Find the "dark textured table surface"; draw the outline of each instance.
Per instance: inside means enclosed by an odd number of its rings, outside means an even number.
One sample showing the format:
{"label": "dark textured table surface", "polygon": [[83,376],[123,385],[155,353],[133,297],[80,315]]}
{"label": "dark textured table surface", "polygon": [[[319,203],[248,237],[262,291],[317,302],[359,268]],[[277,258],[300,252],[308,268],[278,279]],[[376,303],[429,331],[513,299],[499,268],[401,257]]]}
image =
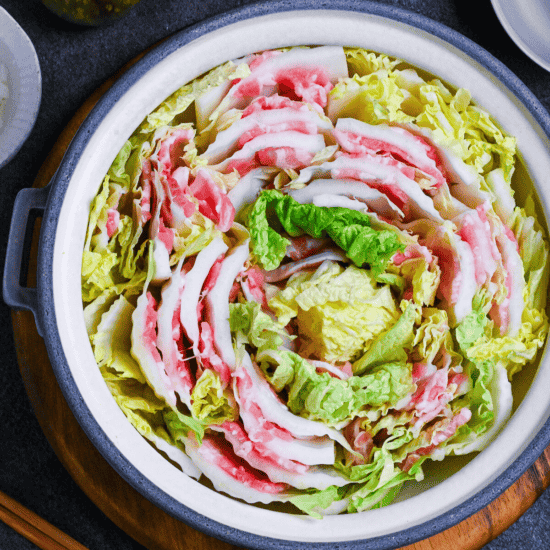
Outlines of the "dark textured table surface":
{"label": "dark textured table surface", "polygon": [[[10,218],[16,194],[21,188],[31,186],[39,169],[62,130],[85,100],[109,77],[144,49],[174,32],[200,20],[248,3],[244,0],[142,0],[129,15],[111,26],[97,28],[81,27],[67,23],[48,12],[38,0],[0,0],[0,4],[20,23],[34,44],[40,61],[43,81],[42,103],[34,130],[16,157],[0,171],[0,261],[3,266]],[[137,550],[143,548],[111,522],[84,494],[64,469],[44,437],[26,395],[16,361],[9,308],[1,301],[0,308],[2,362],[0,380],[0,489],[55,525],[92,550]],[[546,108],[550,110],[550,75],[524,55],[503,30],[488,0],[383,0],[387,4],[402,7],[430,17],[462,33],[482,46],[504,63],[530,88]],[[550,548],[550,491],[546,491],[530,509],[510,528],[486,546],[484,550],[519,549],[541,550]],[[0,550],[37,548],[0,522]]]}

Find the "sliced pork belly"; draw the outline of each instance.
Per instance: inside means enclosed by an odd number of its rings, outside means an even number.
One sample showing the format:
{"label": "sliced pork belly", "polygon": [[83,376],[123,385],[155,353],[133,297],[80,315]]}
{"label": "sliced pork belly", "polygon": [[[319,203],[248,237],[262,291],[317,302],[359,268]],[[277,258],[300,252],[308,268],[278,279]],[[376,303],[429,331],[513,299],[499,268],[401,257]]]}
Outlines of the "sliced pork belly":
{"label": "sliced pork belly", "polygon": [[189,186],[189,190],[198,201],[200,213],[215,223],[217,228],[223,232],[228,231],[233,222],[235,215],[235,209],[232,204],[226,193],[221,190],[212,177],[207,169],[199,169],[193,183]]}
{"label": "sliced pork belly", "polygon": [[323,136],[319,134],[310,135],[294,131],[282,131],[284,132],[270,133],[260,135],[245,143],[241,149],[219,164],[212,167],[224,173],[229,173],[236,169],[241,176],[260,166],[275,166],[282,169],[298,169],[307,166],[316,154],[326,146]]}
{"label": "sliced pork belly", "polygon": [[269,309],[265,285],[265,273],[259,266],[250,266],[247,270],[242,272],[240,276],[240,285],[246,301],[259,303],[264,311],[269,312]]}
{"label": "sliced pork belly", "polygon": [[[158,201],[165,202],[166,189],[162,189],[162,196],[158,197],[156,191],[163,187],[160,181],[159,168],[157,153],[161,146],[161,141],[166,138],[170,130],[167,126],[157,129],[154,133],[150,143],[146,142],[142,145],[139,157],[143,159],[134,180],[134,189],[135,193],[134,206],[134,219],[141,227],[151,218],[156,207]],[[145,157],[149,150],[149,156]]]}
{"label": "sliced pork belly", "polygon": [[[253,379],[245,368],[240,365],[234,373],[234,382],[233,386],[236,400],[239,405],[240,416],[247,434],[251,441],[259,444],[282,459],[296,462],[307,465],[315,465],[322,464],[333,465],[335,458],[334,442],[327,437],[313,437],[299,438],[292,434],[287,428],[280,425],[285,423],[283,416],[277,409],[292,415],[267,384],[262,384]],[[278,412],[277,421],[272,420]]]}
{"label": "sliced pork belly", "polygon": [[182,268],[182,261],[180,261],[171,278],[163,287],[161,300],[157,314],[157,347],[161,353],[165,372],[170,379],[175,392],[179,395],[180,399],[190,408],[191,404],[190,395],[194,385],[194,378],[187,362],[179,349],[178,344],[182,336],[182,331],[180,319],[181,307],[181,298],[186,281],[186,275]]}
{"label": "sliced pork belly", "polygon": [[165,371],[165,365],[157,347],[157,335],[156,331],[157,319],[157,303],[151,293],[146,290],[138,299],[136,308],[132,314],[131,353],[138,363],[147,381],[158,397],[164,399],[171,407],[175,407],[177,401],[173,382]]}
{"label": "sliced pork belly", "polygon": [[153,170],[149,159],[145,159],[142,163],[141,168],[141,172],[138,178],[139,186],[136,196],[133,202],[134,208],[134,221],[142,228],[151,217],[152,213],[151,204],[152,200],[153,184]]}
{"label": "sliced pork belly", "polygon": [[210,369],[218,374],[222,385],[223,390],[229,385],[231,378],[231,368],[224,362],[215,348],[214,335],[211,325],[206,322],[200,322],[199,348],[198,346],[200,359],[198,368],[201,372],[206,369]]}
{"label": "sliced pork belly", "polygon": [[415,418],[413,421],[413,425],[419,428],[430,422],[439,416],[444,415],[446,406],[456,395],[464,383],[468,380],[467,376],[444,367],[435,370],[420,380],[416,381],[417,390],[411,395],[405,407],[401,406],[406,410],[414,410]]}
{"label": "sliced pork belly", "polygon": [[269,95],[276,90],[282,95],[290,95],[308,103],[324,107],[327,102],[327,95],[339,78],[348,76],[347,62],[343,48],[338,46],[324,46],[315,48],[296,48],[286,52],[274,51],[267,51],[255,57],[250,63],[251,75],[239,81],[231,88],[226,97],[229,108],[237,107],[241,108],[249,103],[251,98],[261,95]]}
{"label": "sliced pork belly", "polygon": [[255,56],[252,54],[231,61],[231,65],[227,64],[220,67],[221,71],[217,76],[213,83],[211,80],[206,90],[201,93],[194,100],[196,120],[196,125],[199,132],[205,129],[210,123],[210,117],[227,94],[234,83],[232,76],[240,70],[237,68],[249,63]]}
{"label": "sliced pork belly", "polygon": [[388,157],[371,155],[355,156],[342,154],[333,161],[302,169],[299,176],[294,183],[307,183],[314,179],[325,178],[330,175],[333,179],[350,179],[361,181],[385,194],[408,218],[413,219],[425,218],[442,223],[443,219],[435,207],[432,199],[424,193],[418,184],[411,176],[410,170],[415,170],[394,159]]}
{"label": "sliced pork belly", "polygon": [[436,180],[436,188],[446,184],[446,179],[437,165],[437,150],[423,139],[400,127],[383,124],[373,125],[351,118],[344,118],[337,121],[334,134],[342,149],[352,154],[391,154],[431,176]]}
{"label": "sliced pork belly", "polygon": [[404,461],[400,463],[400,467],[403,471],[408,472],[421,456],[429,456],[434,460],[443,460],[446,455],[445,449],[440,448],[439,445],[447,440],[455,434],[459,427],[467,423],[472,418],[472,413],[467,407],[463,407],[457,413],[452,416],[441,418],[426,430],[425,434],[425,438],[429,441],[429,445],[420,448],[408,455]]}
{"label": "sliced pork belly", "polygon": [[[215,140],[200,157],[215,165],[233,154],[247,143],[260,135],[290,131],[313,135],[318,133],[327,132],[332,129],[332,125],[328,119],[324,119],[316,112],[303,103],[276,96],[271,96],[277,101],[268,101],[272,98],[259,98],[265,101],[256,100],[243,112],[242,117],[226,129],[218,133]],[[280,108],[273,108],[273,105],[280,105]],[[262,108],[251,108],[258,106]]]}
{"label": "sliced pork belly", "polygon": [[[521,327],[522,321],[522,315],[525,305],[523,295],[523,291],[525,287],[524,271],[522,262],[517,247],[517,242],[513,236],[507,233],[497,238],[497,244],[501,253],[505,267],[507,272],[506,279],[507,296],[499,310],[500,327],[501,333],[513,337],[517,336]],[[503,317],[502,310],[506,306],[508,310],[508,315]]]}
{"label": "sliced pork belly", "polygon": [[469,245],[459,237],[447,232],[448,238],[437,243],[431,240],[426,241],[426,244],[438,258],[441,269],[441,281],[439,290],[445,299],[452,312],[451,316],[457,324],[471,311],[473,297],[477,289],[477,285],[475,281],[475,264],[472,251]]}
{"label": "sliced pork belly", "polygon": [[154,274],[152,278],[153,282],[159,282],[167,280],[171,276],[170,259],[170,254],[173,248],[174,236],[174,230],[166,226],[162,214],[162,207],[165,197],[165,193],[161,183],[159,175],[157,171],[152,171],[152,204],[153,206],[149,229],[149,236],[153,244],[153,259],[155,266]]}
{"label": "sliced pork belly", "polygon": [[[239,422],[231,421],[225,421],[223,424],[212,426],[213,430],[223,433],[226,439],[232,446],[235,453],[239,456],[247,461],[251,466],[264,472],[269,473],[267,470],[273,470],[277,478],[276,469],[287,473],[302,474],[308,471],[308,466],[299,462],[280,456],[274,451],[265,446],[261,441],[253,441],[246,432],[243,425]],[[272,481],[281,481],[276,480],[269,476]]]}
{"label": "sliced pork belly", "polygon": [[410,123],[400,125],[410,132],[420,137],[431,146],[434,146],[437,150],[438,165],[446,177],[447,182],[452,196],[468,207],[473,209],[487,201],[492,199],[491,194],[481,189],[481,178],[475,167],[467,164],[449,147],[444,144],[436,143],[432,130]]}
{"label": "sliced pork belly", "polygon": [[221,231],[226,231],[231,226],[234,216],[234,208],[224,192],[215,182],[208,170],[199,169],[194,178],[184,160],[185,149],[191,142],[195,131],[185,127],[177,127],[167,131],[165,136],[160,140],[154,154],[144,162],[141,179],[144,191],[141,201],[141,215],[144,221],[153,215],[153,226],[158,227],[161,221],[165,228],[177,230],[185,226],[188,218],[192,216],[197,207],[192,197],[197,200],[200,212],[215,223]]}
{"label": "sliced pork belly", "polygon": [[254,99],[242,112],[242,118],[250,117],[261,112],[286,109],[298,113],[304,113],[313,109],[318,115],[319,119],[314,117],[309,119],[315,122],[319,129],[328,131],[332,129],[332,123],[328,120],[313,106],[302,101],[298,101],[276,94],[268,96],[260,96]]}
{"label": "sliced pork belly", "polygon": [[[301,189],[289,191],[289,193],[294,199],[302,204],[307,204],[312,203],[317,206],[329,206],[332,202],[332,206],[342,206],[350,208],[349,202],[337,204],[338,201],[334,201],[334,197],[341,196],[356,199],[359,204],[366,205],[371,210],[388,219],[398,217],[402,218],[403,214],[395,204],[389,200],[387,196],[375,188],[371,188],[366,183],[351,179],[327,179],[321,178],[313,181]],[[331,197],[327,200],[323,200],[323,196]]]}
{"label": "sliced pork belly", "polygon": [[[168,280],[172,274],[170,263],[170,255],[173,249],[176,228],[171,226],[174,221],[170,205],[174,203],[171,188],[163,183],[163,178],[158,170],[153,167],[159,163],[152,162],[148,169],[144,166],[142,170],[142,179],[145,178],[151,190],[144,196],[150,195],[149,207],[151,215],[144,220],[149,219],[149,237],[153,244],[153,258],[155,269],[152,281],[157,283]],[[192,202],[192,210],[189,214],[195,212],[195,206]]]}
{"label": "sliced pork belly", "polygon": [[205,319],[212,329],[214,341],[214,346],[218,354],[224,362],[232,371],[236,366],[236,361],[232,343],[229,321],[229,296],[237,275],[242,271],[249,254],[249,243],[247,239],[243,244],[232,250],[223,261],[216,282],[205,298]]}
{"label": "sliced pork belly", "polygon": [[472,250],[474,261],[476,282],[480,286],[490,283],[497,268],[500,257],[500,253],[492,234],[490,225],[487,219],[486,213],[489,207],[488,202],[474,210],[469,210],[453,220],[458,229],[458,234],[463,240],[469,244]]}
{"label": "sliced pork belly", "polygon": [[186,282],[181,295],[180,321],[188,339],[193,346],[194,354],[198,356],[199,328],[199,315],[198,310],[201,291],[211,269],[218,259],[226,252],[228,248],[221,238],[217,237],[202,250],[197,255],[193,266],[186,278]]}
{"label": "sliced pork belly", "polygon": [[497,269],[505,287],[504,298],[500,303],[494,303],[489,313],[491,318],[499,328],[502,336],[516,337],[522,325],[522,316],[525,305],[523,295],[525,285],[524,270],[518,247],[517,241],[512,231],[502,222],[498,216],[487,216],[501,257],[501,262]]}
{"label": "sliced pork belly", "polygon": [[287,484],[298,489],[307,489],[311,488],[322,490],[330,486],[343,486],[349,483],[348,479],[338,474],[334,469],[321,466],[308,466],[279,456],[260,442],[253,442],[249,437],[240,423],[227,421],[219,426],[213,426],[212,429],[224,433],[226,440],[233,446],[233,452],[257,470],[264,472],[272,482]]}
{"label": "sliced pork belly", "polygon": [[249,355],[244,350],[240,350],[241,366],[246,372],[252,384],[253,392],[255,399],[267,420],[277,425],[286,430],[298,438],[322,438],[326,436],[339,443],[347,449],[349,445],[340,431],[329,427],[320,422],[310,420],[293,414],[288,409],[279,399],[269,384],[262,375],[258,368],[251,360]]}
{"label": "sliced pork belly", "polygon": [[282,483],[272,483],[265,474],[254,469],[233,453],[222,436],[205,435],[200,446],[192,435],[184,440],[186,452],[199,469],[213,484],[216,490],[223,492],[233,497],[241,499],[249,503],[261,502],[265,504],[276,501],[284,501],[289,499],[288,486]]}
{"label": "sliced pork belly", "polygon": [[310,163],[316,153],[325,148],[325,135],[329,136],[333,127],[330,121],[307,104],[276,95],[257,98],[241,113],[241,118],[235,121],[227,128],[218,133],[215,140],[201,156],[205,160],[217,170],[227,173],[237,170],[242,177],[259,166],[270,166],[282,169],[299,169]]}
{"label": "sliced pork belly", "polygon": [[420,236],[420,243],[428,248],[438,259],[441,270],[441,280],[438,292],[443,301],[442,308],[447,310],[451,323],[455,324],[460,322],[472,309],[472,301],[475,293],[479,287],[476,281],[475,263],[473,253],[470,245],[454,232],[452,223],[436,224],[426,220],[401,225],[402,229],[407,229]]}
{"label": "sliced pork belly", "polygon": [[186,148],[194,137],[194,130],[185,126],[168,129],[165,136],[160,140],[154,153],[150,158],[152,168],[157,172],[163,189],[162,211],[161,215],[167,227],[179,228],[184,224],[185,220],[193,214],[196,208],[195,204],[190,200],[188,189],[189,169],[185,164],[183,158]]}

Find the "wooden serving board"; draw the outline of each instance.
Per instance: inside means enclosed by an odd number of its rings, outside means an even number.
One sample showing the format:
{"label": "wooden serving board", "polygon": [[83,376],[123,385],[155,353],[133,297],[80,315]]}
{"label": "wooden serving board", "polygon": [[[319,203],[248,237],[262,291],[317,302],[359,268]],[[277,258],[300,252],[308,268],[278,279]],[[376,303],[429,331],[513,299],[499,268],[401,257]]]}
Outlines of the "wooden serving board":
{"label": "wooden serving board", "polygon": [[[142,545],[151,550],[227,550],[239,548],[198,532],[167,514],[147,500],[118,475],[91,443],[73,415],[63,396],[50,364],[44,342],[37,332],[33,315],[26,311],[12,311],[12,320],[18,361],[25,387],[41,427],[57,456],[72,477],[90,499],[117,525]],[[550,445],[532,467],[514,484],[497,499],[479,512],[455,526],[426,540],[410,545],[401,550],[477,550],[503,532],[527,510],[550,484]],[[74,134],[94,105],[124,71],[139,59],[141,54],[100,87],[83,105],[60,136],[34,182],[35,187],[44,187],[53,176]],[[36,269],[36,256],[39,227],[35,227],[34,237],[29,264],[29,286],[31,286]]]}

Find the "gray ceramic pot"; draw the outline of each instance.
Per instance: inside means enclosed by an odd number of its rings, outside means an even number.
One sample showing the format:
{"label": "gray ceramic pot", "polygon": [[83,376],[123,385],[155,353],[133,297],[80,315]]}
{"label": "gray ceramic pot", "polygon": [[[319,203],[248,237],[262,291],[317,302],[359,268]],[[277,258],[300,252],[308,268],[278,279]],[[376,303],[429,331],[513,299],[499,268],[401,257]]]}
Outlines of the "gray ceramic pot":
{"label": "gray ceramic pot", "polygon": [[[518,137],[522,163],[541,200],[542,212],[548,212],[550,190],[541,183],[550,171],[549,139],[550,117],[524,85],[510,71],[479,46],[454,31],[425,17],[373,2],[336,0],[325,2],[279,0],[250,5],[190,27],[169,38],[129,70],[96,105],[73,140],[51,184],[44,190],[21,190],[15,205],[4,277],[4,298],[11,307],[30,309],[45,340],[56,377],[71,408],[87,435],[117,472],[149,500],[173,516],[199,530],[239,546],[266,549],[388,549],[410,544],[450,527],[490,503],[533,463],[550,441],[550,395],[550,365],[547,357],[517,382],[522,399],[504,430],[489,447],[466,463],[455,462],[435,470],[417,489],[389,507],[356,514],[326,517],[322,521],[250,506],[217,493],[185,476],[144,441],[130,425],[110,395],[97,368],[84,325],[81,300],[80,267],[89,205],[117,152],[148,112],[178,87],[225,61],[264,49],[303,44],[335,44],[357,46],[395,56],[442,78],[453,86],[467,88],[480,106],[490,112],[508,132]],[[18,286],[23,237],[30,211],[38,210],[43,214],[38,263],[38,287],[34,290]]]}

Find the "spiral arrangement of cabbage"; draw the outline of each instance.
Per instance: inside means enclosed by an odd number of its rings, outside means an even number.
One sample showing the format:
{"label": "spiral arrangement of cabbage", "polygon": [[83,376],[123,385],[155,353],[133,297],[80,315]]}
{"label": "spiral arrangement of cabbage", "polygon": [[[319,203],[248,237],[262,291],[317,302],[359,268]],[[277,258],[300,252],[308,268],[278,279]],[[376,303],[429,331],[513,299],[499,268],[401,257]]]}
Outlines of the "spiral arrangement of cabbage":
{"label": "spiral arrangement of cabbage", "polygon": [[190,477],[206,476],[217,490],[250,503],[289,502],[311,516],[360,511],[389,504],[404,483],[422,479],[424,462],[482,450],[494,439],[512,413],[511,377],[536,357],[547,336],[548,246],[536,217],[534,196],[516,206],[512,182],[516,160],[516,140],[503,132],[488,113],[475,106],[467,89],[451,90],[438,79],[427,80],[399,60],[360,49],[320,46],[266,51],[226,63],[176,91],[142,122],[116,157],[92,204],[82,264],[82,292],[86,325],[98,366],[115,400],[138,432]]}

